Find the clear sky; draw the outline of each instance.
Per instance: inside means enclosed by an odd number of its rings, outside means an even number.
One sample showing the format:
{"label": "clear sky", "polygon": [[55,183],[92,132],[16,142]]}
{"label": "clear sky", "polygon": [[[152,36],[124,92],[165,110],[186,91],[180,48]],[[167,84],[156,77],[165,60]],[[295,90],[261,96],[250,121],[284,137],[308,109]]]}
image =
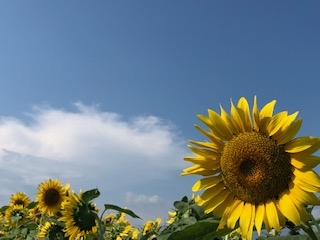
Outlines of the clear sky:
{"label": "clear sky", "polygon": [[199,122],[195,115],[199,113],[206,114],[206,109],[211,108],[218,111],[220,103],[228,110],[231,98],[235,102],[244,95],[252,105],[253,96],[257,94],[260,107],[273,99],[277,99],[276,111],[297,111],[304,120],[300,135],[320,135],[319,93],[320,59],[320,1],[314,1],[133,1],[78,1],[0,1],[0,150],[0,185],[0,205],[5,205],[10,195],[16,191],[26,191],[33,196],[38,183],[49,177],[72,183],[70,187],[77,191],[82,187],[85,191],[97,186],[102,192],[101,201],[129,207],[146,220],[158,216],[165,217],[174,200],[191,195],[191,186],[197,178],[179,176],[183,168],[189,166],[181,159],[190,153],[186,146],[188,139],[201,140],[205,139],[192,126]]}

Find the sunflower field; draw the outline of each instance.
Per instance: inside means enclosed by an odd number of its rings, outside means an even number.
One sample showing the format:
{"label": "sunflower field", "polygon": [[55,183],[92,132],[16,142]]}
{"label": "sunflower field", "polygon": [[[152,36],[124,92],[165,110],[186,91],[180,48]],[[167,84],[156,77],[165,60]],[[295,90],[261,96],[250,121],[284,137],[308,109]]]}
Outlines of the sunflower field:
{"label": "sunflower field", "polygon": [[168,213],[168,220],[156,219],[145,222],[142,226],[136,227],[130,223],[129,218],[140,218],[131,210],[111,204],[105,204],[103,209],[98,209],[94,202],[100,195],[98,188],[76,193],[68,184],[62,184],[59,179],[48,179],[38,185],[38,191],[33,201],[23,191],[12,194],[7,205],[0,208],[0,239],[40,239],[137,240],[212,240],[223,239],[227,240],[278,239],[308,239],[315,240],[320,239],[320,220],[315,217],[314,207],[320,204],[318,194],[320,190],[320,178],[314,169],[320,162],[320,157],[315,154],[320,148],[320,139],[314,136],[296,137],[302,124],[302,119],[297,119],[298,111],[290,114],[285,110],[274,115],[275,99],[259,109],[256,95],[251,109],[245,97],[240,98],[236,105],[231,102],[230,114],[220,105],[220,113],[210,109],[207,115],[197,115],[204,126],[195,125],[196,129],[206,137],[207,141],[190,141],[191,155],[183,158],[192,165],[183,170],[181,175],[201,175],[191,188],[194,194],[190,199],[186,196],[173,203],[173,208]]}

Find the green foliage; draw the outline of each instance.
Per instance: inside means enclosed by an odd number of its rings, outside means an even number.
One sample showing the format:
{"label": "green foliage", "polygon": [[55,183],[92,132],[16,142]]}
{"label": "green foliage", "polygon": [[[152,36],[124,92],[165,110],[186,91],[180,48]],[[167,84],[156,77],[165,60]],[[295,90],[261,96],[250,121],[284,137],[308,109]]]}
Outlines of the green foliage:
{"label": "green foliage", "polygon": [[87,191],[82,194],[82,200],[87,204],[93,200],[94,199],[98,197],[99,197],[100,193],[98,189],[93,189],[88,191]]}
{"label": "green foliage", "polygon": [[124,213],[134,218],[141,218],[138,216],[132,211],[128,209],[122,208],[115,205],[110,204],[106,204],[104,206],[106,211],[107,210],[116,210],[116,211]]}

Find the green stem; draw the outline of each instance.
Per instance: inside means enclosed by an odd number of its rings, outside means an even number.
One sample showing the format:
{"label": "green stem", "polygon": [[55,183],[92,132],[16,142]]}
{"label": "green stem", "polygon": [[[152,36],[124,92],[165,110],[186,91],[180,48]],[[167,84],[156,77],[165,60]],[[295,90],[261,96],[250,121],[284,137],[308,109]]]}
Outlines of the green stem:
{"label": "green stem", "polygon": [[306,223],[302,223],[301,228],[309,235],[312,240],[316,240],[318,239],[312,228],[312,227],[307,221]]}
{"label": "green stem", "polygon": [[310,212],[310,216],[313,223],[316,227],[318,232],[320,232],[320,228],[319,225],[316,220]]}

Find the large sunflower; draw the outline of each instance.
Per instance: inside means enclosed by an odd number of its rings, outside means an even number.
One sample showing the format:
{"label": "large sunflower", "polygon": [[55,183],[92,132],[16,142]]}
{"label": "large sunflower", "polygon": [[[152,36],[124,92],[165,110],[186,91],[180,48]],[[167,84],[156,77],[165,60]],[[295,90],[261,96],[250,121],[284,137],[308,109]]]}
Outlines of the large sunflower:
{"label": "large sunflower", "polygon": [[61,203],[63,202],[66,197],[67,188],[66,190],[58,179],[49,179],[40,184],[39,183],[37,196],[38,206],[39,209],[43,214],[54,215],[59,211],[61,207]]}
{"label": "large sunflower", "polygon": [[309,215],[304,205],[319,205],[320,202],[314,193],[320,191],[320,177],[312,170],[320,161],[320,157],[312,155],[320,148],[320,138],[309,136],[294,138],[301,126],[302,120],[296,120],[298,112],[290,114],[286,111],[273,115],[275,100],[271,101],[259,111],[255,96],[251,115],[248,101],[242,96],[235,107],[232,101],[230,115],[220,106],[221,114],[209,109],[208,116],[198,115],[199,119],[207,126],[208,131],[195,124],[196,129],[209,138],[210,142],[190,141],[189,149],[195,154],[184,158],[195,165],[183,170],[182,175],[195,174],[205,176],[193,185],[192,191],[203,191],[197,200],[198,204],[204,207],[206,213],[212,212],[216,217],[221,217],[219,229],[226,226],[230,229],[234,229],[239,219],[241,233],[244,239],[251,239],[254,225],[259,235],[264,222],[267,231],[273,228],[279,232],[285,225],[287,219],[297,225],[309,220]]}
{"label": "large sunflower", "polygon": [[91,234],[93,235],[97,233],[97,227],[95,218],[97,209],[96,209],[94,204],[84,202],[78,195],[73,192],[69,192],[69,195],[66,201],[62,205],[62,212],[61,210],[62,217],[59,218],[59,221],[65,222],[65,236],[71,240],[76,239],[86,239],[87,234]]}

